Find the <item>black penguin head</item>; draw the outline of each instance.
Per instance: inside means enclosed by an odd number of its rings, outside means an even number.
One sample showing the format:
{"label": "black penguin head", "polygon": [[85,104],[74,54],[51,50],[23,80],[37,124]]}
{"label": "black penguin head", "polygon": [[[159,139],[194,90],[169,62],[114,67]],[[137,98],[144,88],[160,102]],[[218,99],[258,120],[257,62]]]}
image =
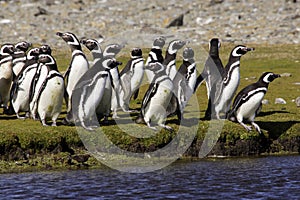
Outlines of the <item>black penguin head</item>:
{"label": "black penguin head", "polygon": [[218,56],[219,54],[219,48],[221,47],[221,43],[220,39],[216,38],[212,38],[209,43],[209,49],[210,55],[214,55]]}
{"label": "black penguin head", "polygon": [[183,59],[185,60],[189,60],[194,58],[194,52],[192,48],[190,47],[186,47],[185,49],[184,47],[183,54]]}
{"label": "black penguin head", "polygon": [[151,48],[155,48],[162,49],[165,44],[166,38],[162,36],[159,36],[161,37],[156,38],[153,43],[153,47]]}
{"label": "black penguin head", "polygon": [[113,57],[117,55],[121,50],[123,47],[124,49],[124,45],[122,44],[111,44],[107,46],[106,47],[104,50],[103,55],[105,56],[109,56]]}
{"label": "black penguin head", "polygon": [[2,46],[0,50],[0,55],[13,55],[13,54],[15,50],[14,45],[12,44],[6,44],[2,45]]}
{"label": "black penguin head", "polygon": [[175,53],[180,49],[186,44],[186,41],[178,40],[174,40],[170,42],[168,48],[168,50],[169,54],[173,54]]}
{"label": "black penguin head", "polygon": [[41,63],[47,66],[48,68],[48,69],[52,70],[56,70],[57,72],[57,67],[55,59],[50,55],[48,54],[40,54],[38,59],[38,63]]}
{"label": "black penguin head", "polygon": [[264,82],[265,83],[269,83],[276,79],[277,78],[282,77],[278,74],[275,74],[271,72],[266,72],[262,74],[260,78],[260,80]]}
{"label": "black penguin head", "polygon": [[231,56],[236,57],[240,57],[245,54],[249,51],[252,51],[256,49],[254,48],[250,48],[242,45],[238,45],[235,47],[234,48],[231,53]]}
{"label": "black penguin head", "polygon": [[81,39],[80,42],[80,43],[84,45],[91,51],[97,48],[99,44],[97,40],[93,39],[89,39],[83,38],[85,39]]}
{"label": "black penguin head", "polygon": [[51,55],[52,51],[51,47],[49,45],[45,44],[41,46],[40,49],[40,54],[47,54]]}
{"label": "black penguin head", "polygon": [[122,65],[122,62],[117,61],[115,58],[112,58],[108,56],[107,56],[103,58],[102,64],[105,69],[108,70],[112,69],[120,65]]}
{"label": "black penguin head", "polygon": [[14,47],[16,48],[14,49],[24,52],[26,52],[29,48],[30,47],[33,45],[30,43],[25,41],[21,41],[21,42],[16,43]]}
{"label": "black penguin head", "polygon": [[40,53],[40,48],[32,48],[32,50],[31,48],[27,54],[27,59],[29,60],[33,59],[37,60]]}
{"label": "black penguin head", "polygon": [[140,57],[142,56],[142,50],[141,49],[136,47],[137,48],[133,48],[131,52],[131,58]]}
{"label": "black penguin head", "polygon": [[76,49],[81,50],[80,42],[79,41],[77,37],[73,33],[69,32],[61,33],[63,32],[57,32],[56,35],[57,35],[63,39],[72,49]]}
{"label": "black penguin head", "polygon": [[165,69],[164,65],[158,62],[150,62],[147,68],[149,70],[150,70],[156,74],[165,70]]}

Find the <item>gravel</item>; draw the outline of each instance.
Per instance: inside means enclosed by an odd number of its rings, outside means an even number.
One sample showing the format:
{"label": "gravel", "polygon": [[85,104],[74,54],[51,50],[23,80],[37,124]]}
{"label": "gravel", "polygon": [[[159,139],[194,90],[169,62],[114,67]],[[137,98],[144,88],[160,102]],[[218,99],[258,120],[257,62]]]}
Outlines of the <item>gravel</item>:
{"label": "gravel", "polygon": [[[107,42],[119,42],[142,47],[150,47],[155,36],[162,35],[186,39],[196,44],[206,43],[213,37],[220,37],[224,42],[243,43],[290,44],[300,44],[300,2],[281,0],[272,1],[268,0],[215,0],[207,1],[191,0],[187,1],[171,0],[166,1],[156,0],[152,1],[140,0],[77,0],[73,1],[61,0],[18,0],[10,0],[6,1],[0,0],[0,43],[10,42],[14,43],[24,39],[34,43],[46,43],[50,45],[60,46],[65,45],[63,41],[56,37],[55,32],[60,31],[69,31],[74,33],[79,37],[99,38],[102,34]],[[178,27],[165,28],[169,23],[182,14],[184,14],[183,25]]]}

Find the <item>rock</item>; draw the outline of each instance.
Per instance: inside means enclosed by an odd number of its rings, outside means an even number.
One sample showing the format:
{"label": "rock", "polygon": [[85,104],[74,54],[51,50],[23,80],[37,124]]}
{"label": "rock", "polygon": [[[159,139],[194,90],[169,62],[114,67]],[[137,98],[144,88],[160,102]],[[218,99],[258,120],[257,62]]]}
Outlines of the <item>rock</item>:
{"label": "rock", "polygon": [[300,96],[296,98],[295,102],[298,108],[299,106],[300,108]]}
{"label": "rock", "polygon": [[183,22],[184,14],[182,14],[175,19],[167,26],[165,27],[168,28],[169,28],[173,26],[177,27],[182,26],[183,26]]}
{"label": "rock", "polygon": [[265,99],[263,99],[262,102],[262,104],[266,105],[269,104],[269,100]]}
{"label": "rock", "polygon": [[290,73],[283,73],[279,76],[284,77],[291,77],[293,75]]}
{"label": "rock", "polygon": [[286,101],[282,98],[276,98],[275,100],[275,104],[286,104]]}

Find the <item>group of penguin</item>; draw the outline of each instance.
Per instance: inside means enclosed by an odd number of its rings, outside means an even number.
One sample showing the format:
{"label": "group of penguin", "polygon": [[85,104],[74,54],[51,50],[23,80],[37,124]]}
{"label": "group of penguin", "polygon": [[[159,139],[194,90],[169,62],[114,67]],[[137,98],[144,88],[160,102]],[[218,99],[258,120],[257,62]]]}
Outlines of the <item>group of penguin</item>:
{"label": "group of penguin", "polygon": [[[251,126],[245,125],[246,121],[251,123],[257,131],[261,132],[259,127],[254,120],[261,107],[261,102],[268,88],[269,83],[280,76],[271,72],[263,73],[257,82],[250,85],[240,91],[232,102],[240,81],[240,60],[241,56],[255,49],[240,45],[234,47],[230,54],[228,64],[224,67],[219,56],[220,40],[216,38],[211,39],[209,45],[209,54],[202,72],[198,77],[193,48],[185,47],[182,54],[183,58],[182,63],[177,71],[176,62],[177,52],[186,45],[186,41],[177,39],[170,41],[163,57],[163,48],[166,42],[166,38],[161,36],[154,39],[153,44],[146,60],[143,57],[141,48],[136,47],[131,50],[130,58],[121,72],[118,68],[122,63],[116,60],[116,56],[125,46],[118,44],[109,44],[102,50],[100,41],[85,38],[80,40],[72,32],[57,32],[56,35],[63,39],[70,48],[72,53],[72,58],[69,66],[64,74],[59,72],[51,48],[47,45],[30,49],[31,43],[23,41],[16,44],[3,44],[0,51],[0,100],[1,106],[6,114],[16,114],[17,118],[22,119],[30,117],[36,120],[40,120],[43,125],[47,127],[47,119],[52,119],[52,126],[56,126],[57,119],[61,112],[64,99],[67,107],[67,114],[63,121],[64,124],[73,124],[81,126],[85,129],[91,131],[99,126],[99,121],[108,122],[108,118],[112,113],[112,118],[119,118],[118,111],[135,112],[129,108],[131,98],[136,99],[145,74],[149,85],[143,98],[139,114],[135,121],[137,123],[144,123],[153,130],[157,130],[158,126],[172,131],[171,127],[165,124],[167,117],[176,115],[180,122],[183,118],[184,110],[192,96],[202,82],[206,81],[208,104],[205,115],[205,119],[222,119],[226,118],[239,123],[247,130],[251,130]],[[89,62],[82,49],[82,44],[90,51],[93,57],[93,61]],[[20,117],[20,112],[25,112],[25,117]]]}

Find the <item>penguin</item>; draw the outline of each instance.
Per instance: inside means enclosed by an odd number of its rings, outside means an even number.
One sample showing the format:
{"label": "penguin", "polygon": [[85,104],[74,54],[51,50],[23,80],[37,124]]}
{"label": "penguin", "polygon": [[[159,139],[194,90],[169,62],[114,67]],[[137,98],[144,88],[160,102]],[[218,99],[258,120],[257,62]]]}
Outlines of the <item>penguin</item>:
{"label": "penguin", "polygon": [[229,114],[229,119],[232,121],[236,121],[243,126],[246,130],[250,131],[251,130],[251,126],[246,125],[243,120],[246,120],[251,123],[252,126],[260,133],[261,133],[260,127],[254,122],[254,120],[258,112],[257,112],[260,107],[262,101],[268,89],[269,83],[276,79],[280,77],[280,75],[279,74],[275,74],[271,72],[266,72],[261,75],[261,76],[257,82],[249,85],[247,86],[238,93],[234,100],[232,108]]}
{"label": "penguin", "polygon": [[[56,62],[53,56],[46,54],[40,54],[39,56],[37,69],[32,81],[30,89],[30,94],[29,98],[30,103],[29,105],[31,117],[35,120],[39,119],[37,115],[38,113],[39,100],[41,93],[41,91],[44,90],[45,84],[49,77],[50,72],[58,72],[58,70]],[[42,120],[41,117],[40,120]],[[44,122],[43,125],[45,125]]]}
{"label": "penguin", "polygon": [[[111,105],[111,109],[113,113],[112,118],[118,118],[117,111],[120,106],[119,93],[121,85],[120,80],[120,73],[118,67],[114,67],[109,71],[110,73],[111,84],[112,88]],[[111,44],[106,46],[103,52],[103,56],[106,57],[108,57],[115,58],[118,53],[124,48],[124,45],[122,44]],[[105,121],[107,121],[107,115],[105,118]]]}
{"label": "penguin", "polygon": [[[99,109],[100,102],[104,99],[105,87],[107,81],[111,81],[108,79],[109,75],[109,71],[115,67],[121,64],[121,63],[110,57],[104,57],[97,61],[92,68],[91,68],[80,78],[75,87],[73,92],[72,101],[72,113],[73,121],[77,124],[90,131],[94,130],[95,126],[95,121],[97,121],[97,117],[96,110]],[[102,109],[106,110],[110,110],[110,107]]]}
{"label": "penguin", "polygon": [[172,129],[171,127],[164,124],[167,116],[167,107],[169,104],[173,93],[172,92],[174,87],[171,79],[166,73],[164,65],[158,62],[148,64],[148,69],[152,71],[156,75],[153,77],[153,81],[150,85],[143,99],[141,109],[140,116],[136,120],[136,122],[144,121],[148,127],[154,130],[158,129],[151,124],[154,120],[159,126],[171,131]]}
{"label": "penguin", "polygon": [[254,48],[249,48],[245,46],[241,45],[236,45],[238,46],[234,47],[230,54],[228,62],[226,66],[225,67],[224,78],[222,81],[221,87],[216,90],[215,97],[214,96],[215,101],[213,106],[215,110],[216,117],[217,119],[221,119],[220,114],[224,112],[226,118],[227,113],[230,109],[231,103],[234,96],[239,85],[240,79],[240,58],[248,52],[254,50]]}
{"label": "penguin", "polygon": [[176,66],[176,57],[178,50],[182,48],[186,43],[185,41],[180,40],[176,39],[176,40],[171,41],[168,46],[167,49],[164,61],[163,60],[163,65],[167,66],[166,67],[166,72],[169,77],[170,77],[172,81],[176,75],[177,71]]}
{"label": "penguin", "polygon": [[65,94],[65,98],[67,106],[67,112],[70,112],[71,108],[71,100],[72,92],[77,82],[84,73],[88,71],[89,67],[89,63],[85,55],[82,50],[80,43],[80,42],[77,37],[73,33],[69,32],[61,33],[63,32],[57,32],[56,35],[62,38],[69,46],[72,52],[72,59],[68,68],[64,75],[65,84],[66,90]]}
{"label": "penguin", "polygon": [[38,57],[40,53],[40,48],[31,48],[27,54],[27,57],[25,65],[19,74],[14,80],[12,85],[11,94],[10,92],[11,99],[11,103],[10,107],[13,108],[14,112],[15,112],[18,119],[22,119],[26,118],[27,115],[28,117],[28,113],[27,113],[24,118],[19,116],[19,112],[29,112],[30,94],[31,85],[37,69],[38,63]]}
{"label": "penguin", "polygon": [[[212,108],[215,96],[216,91],[220,89],[225,72],[225,70],[221,60],[219,56],[219,49],[221,45],[221,41],[217,38],[212,38],[209,43],[209,54],[204,66],[204,68],[202,72],[197,78],[196,84],[195,85],[194,92],[196,91],[197,87],[201,84],[204,79],[206,83],[208,102],[207,108],[206,110],[204,119],[211,119],[212,111],[214,111],[214,108]],[[213,116],[215,115],[213,112]]]}
{"label": "penguin", "polygon": [[56,126],[56,121],[61,111],[62,107],[63,100],[65,87],[64,86],[64,79],[60,72],[57,70],[57,66],[55,60],[51,55],[45,54],[41,54],[38,61],[41,65],[40,68],[45,68],[41,71],[48,71],[47,75],[43,81],[41,86],[37,91],[37,97],[36,101],[37,107],[37,112],[41,122],[43,126],[47,126],[46,122],[47,118],[51,118],[52,122],[52,126]]}
{"label": "penguin", "polygon": [[168,108],[168,112],[170,109],[174,112],[176,110],[179,121],[183,118],[183,112],[189,100],[193,94],[194,89],[196,82],[197,77],[196,64],[194,57],[194,50],[190,47],[186,47],[183,51],[183,61],[180,67],[179,68],[177,73],[173,80],[174,88],[174,93],[172,98],[176,98],[175,100],[171,100],[170,104]]}
{"label": "penguin", "polygon": [[90,51],[91,51],[93,57],[93,61],[91,66],[95,65],[93,64],[95,63],[102,58],[103,58],[103,54],[100,44],[103,40],[98,41],[94,39],[88,39],[84,38],[86,39],[82,39],[81,38],[80,43],[86,46],[89,50]]}
{"label": "penguin", "polygon": [[43,44],[40,48],[40,54],[46,54],[51,55],[52,54],[52,50],[50,46],[46,44]]}
{"label": "penguin", "polygon": [[122,89],[120,92],[120,104],[124,111],[129,111],[129,105],[131,96],[134,94],[136,95],[135,98],[136,99],[138,94],[138,90],[142,82],[144,74],[144,59],[142,55],[142,51],[141,48],[133,48],[130,55],[132,58],[128,61],[126,65],[120,73],[120,77]]}
{"label": "penguin", "polygon": [[153,43],[153,44],[146,61],[145,64],[145,73],[149,83],[151,83],[154,76],[153,72],[152,71],[147,69],[147,66],[151,63],[158,62],[162,64],[164,60],[164,58],[162,54],[162,51],[164,44],[165,46],[166,38],[162,36],[156,38],[155,39]]}
{"label": "penguin", "polygon": [[31,48],[32,44],[26,41],[22,41],[17,43],[14,45],[15,50],[13,58],[13,69],[14,77],[18,76],[18,75],[25,65],[27,58],[27,57],[26,53],[30,46]]}
{"label": "penguin", "polygon": [[5,113],[8,109],[8,105],[10,98],[10,91],[13,78],[13,72],[12,68],[13,64],[12,65],[14,50],[14,45],[12,44],[3,44],[0,50],[0,55],[1,59],[0,62],[0,104],[4,109]]}

